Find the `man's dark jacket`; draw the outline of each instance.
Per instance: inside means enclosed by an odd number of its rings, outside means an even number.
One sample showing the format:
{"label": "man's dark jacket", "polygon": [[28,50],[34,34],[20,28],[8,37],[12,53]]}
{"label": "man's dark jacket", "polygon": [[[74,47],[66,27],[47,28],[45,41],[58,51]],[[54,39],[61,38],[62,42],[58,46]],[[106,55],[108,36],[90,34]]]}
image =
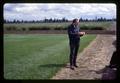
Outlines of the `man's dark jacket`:
{"label": "man's dark jacket", "polygon": [[70,42],[71,43],[78,43],[80,39],[80,35],[78,35],[78,32],[80,32],[80,28],[79,27],[72,24],[68,27],[68,34]]}

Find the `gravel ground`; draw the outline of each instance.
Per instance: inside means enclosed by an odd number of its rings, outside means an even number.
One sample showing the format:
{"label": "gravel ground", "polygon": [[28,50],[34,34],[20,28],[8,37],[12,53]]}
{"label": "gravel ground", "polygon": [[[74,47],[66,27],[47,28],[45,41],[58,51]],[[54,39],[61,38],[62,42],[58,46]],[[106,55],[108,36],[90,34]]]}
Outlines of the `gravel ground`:
{"label": "gravel ground", "polygon": [[116,40],[116,36],[114,35],[97,35],[96,39],[86,48],[84,50],[82,53],[78,54],[77,63],[77,64],[79,67],[74,70],[71,70],[69,67],[69,63],[57,73],[55,73],[57,74],[50,79],[77,79],[90,80],[101,79],[102,77],[102,73],[97,74],[99,73],[95,73],[98,72],[102,69],[106,67],[105,66],[109,64],[113,51],[115,51],[116,50],[114,46],[112,44],[113,41]]}

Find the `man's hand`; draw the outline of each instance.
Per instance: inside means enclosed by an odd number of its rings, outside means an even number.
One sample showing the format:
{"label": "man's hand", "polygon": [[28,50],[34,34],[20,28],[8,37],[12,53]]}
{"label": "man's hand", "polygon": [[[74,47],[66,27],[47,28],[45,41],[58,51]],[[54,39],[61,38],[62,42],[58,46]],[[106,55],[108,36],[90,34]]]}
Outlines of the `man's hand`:
{"label": "man's hand", "polygon": [[81,36],[85,35],[85,32],[79,32],[78,34]]}

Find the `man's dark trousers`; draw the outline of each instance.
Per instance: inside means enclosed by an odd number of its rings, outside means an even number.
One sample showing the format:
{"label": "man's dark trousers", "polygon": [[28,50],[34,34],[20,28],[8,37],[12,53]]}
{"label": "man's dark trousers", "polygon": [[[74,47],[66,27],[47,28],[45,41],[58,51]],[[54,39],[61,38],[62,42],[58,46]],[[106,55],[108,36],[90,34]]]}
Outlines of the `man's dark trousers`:
{"label": "man's dark trousers", "polygon": [[79,45],[80,39],[70,39],[70,66],[76,66],[77,52],[78,54]]}

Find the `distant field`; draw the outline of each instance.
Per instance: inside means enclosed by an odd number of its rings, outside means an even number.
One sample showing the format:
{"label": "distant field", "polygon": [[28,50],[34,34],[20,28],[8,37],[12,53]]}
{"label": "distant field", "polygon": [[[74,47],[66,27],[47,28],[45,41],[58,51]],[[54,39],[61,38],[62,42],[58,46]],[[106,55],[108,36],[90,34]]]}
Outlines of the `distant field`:
{"label": "distant field", "polygon": [[[4,29],[11,27],[13,27],[19,30],[23,28],[27,29],[32,28],[48,28],[52,29],[57,28],[68,28],[66,27],[72,23],[70,22],[66,22],[62,23],[27,23],[13,24],[4,24]],[[110,27],[113,22],[80,22],[79,26],[82,28],[88,28],[101,27],[105,29],[109,27],[109,25]]]}
{"label": "distant field", "polygon": [[[7,79],[50,79],[61,67],[65,66],[66,63],[69,62],[69,48],[68,39],[67,35],[63,34],[33,34],[22,35],[10,34],[4,34],[4,78]],[[96,36],[94,35],[87,35],[83,37],[82,36],[79,51],[80,53]]]}

